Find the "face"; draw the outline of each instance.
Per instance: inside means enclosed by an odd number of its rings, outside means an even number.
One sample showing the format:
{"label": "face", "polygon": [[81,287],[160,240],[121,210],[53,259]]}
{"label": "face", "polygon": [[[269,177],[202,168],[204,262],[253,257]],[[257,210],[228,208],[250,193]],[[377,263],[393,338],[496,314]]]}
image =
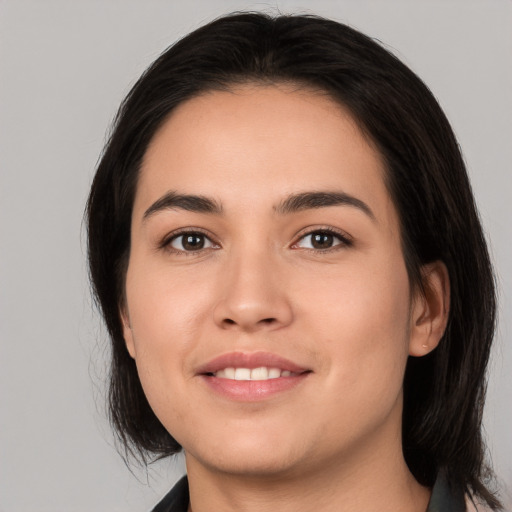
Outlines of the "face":
{"label": "face", "polygon": [[145,155],[133,209],[130,256],[126,279],[126,304],[122,313],[127,347],[135,361],[144,391],[157,417],[185,450],[188,464],[232,473],[255,474],[290,474],[316,467],[363,460],[366,455],[399,449],[403,375],[408,355],[422,342],[415,338],[416,310],[401,249],[398,217],[384,182],[384,168],[380,157],[344,109],[323,95],[279,86],[243,86],[228,92],[211,92],[180,105],[155,136]]}

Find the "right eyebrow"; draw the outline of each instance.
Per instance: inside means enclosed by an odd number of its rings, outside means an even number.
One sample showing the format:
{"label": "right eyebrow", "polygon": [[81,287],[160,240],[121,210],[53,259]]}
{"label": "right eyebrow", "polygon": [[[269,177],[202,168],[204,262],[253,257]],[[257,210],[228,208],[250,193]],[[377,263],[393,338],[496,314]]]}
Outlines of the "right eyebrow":
{"label": "right eyebrow", "polygon": [[222,205],[213,199],[204,196],[196,195],[180,194],[174,191],[169,191],[152,204],[145,212],[143,216],[144,221],[153,215],[161,211],[172,209],[180,209],[193,212],[220,215],[223,213]]}

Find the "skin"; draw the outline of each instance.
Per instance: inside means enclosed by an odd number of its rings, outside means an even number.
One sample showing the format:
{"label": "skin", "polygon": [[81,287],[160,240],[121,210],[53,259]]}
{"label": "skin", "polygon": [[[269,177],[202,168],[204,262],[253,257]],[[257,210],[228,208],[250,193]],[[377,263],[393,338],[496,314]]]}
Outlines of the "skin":
{"label": "skin", "polygon": [[[384,183],[385,170],[380,156],[344,109],[324,95],[287,86],[246,85],[229,91],[208,93],[179,105],[156,135],[145,154],[133,208],[131,249],[126,279],[126,303],[121,313],[128,352],[135,359],[143,388],[156,415],[185,450],[191,497],[191,510],[284,511],[426,511],[430,492],[416,482],[404,462],[401,444],[402,386],[407,357],[424,355],[436,347],[446,326],[449,288],[445,266],[437,262],[424,269],[426,295],[411,289],[402,253],[397,213]],[[233,401],[212,391],[197,374],[197,368],[217,356],[231,352],[271,352],[311,370],[306,379],[293,388],[257,402]],[[307,191],[343,192],[367,204],[372,214],[346,203],[279,214],[275,208],[289,195]],[[222,214],[202,213],[175,207],[144,213],[168,191],[205,196],[222,205]],[[314,248],[310,232],[332,229],[351,242],[333,236],[331,249]],[[183,246],[178,229],[204,233],[202,250]]]}

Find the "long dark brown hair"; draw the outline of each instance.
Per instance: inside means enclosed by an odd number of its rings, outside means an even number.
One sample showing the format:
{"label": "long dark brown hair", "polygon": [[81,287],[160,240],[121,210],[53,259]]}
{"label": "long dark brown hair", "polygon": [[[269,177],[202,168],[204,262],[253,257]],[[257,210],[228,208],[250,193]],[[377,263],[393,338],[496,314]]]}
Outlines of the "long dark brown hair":
{"label": "long dark brown hair", "polygon": [[379,150],[386,164],[386,182],[400,219],[403,251],[411,283],[421,287],[421,266],[435,260],[443,260],[449,272],[451,288],[451,308],[448,326],[438,348],[426,357],[408,359],[404,384],[403,449],[408,466],[420,484],[431,486],[442,469],[452,486],[486,501],[495,510],[501,505],[489,488],[490,471],[485,463],[481,427],[486,383],[485,374],[495,327],[495,289],[491,264],[462,156],[450,125],[432,93],[412,71],[374,40],[343,24],[313,16],[271,16],[259,13],[241,13],[222,17],[194,31],[164,52],[139,79],[121,106],[95,176],[87,206],[89,263],[92,286],[112,341],[109,403],[111,421],[126,452],[146,460],[174,454],[181,448],[156,418],[144,395],[133,360],[126,350],[119,314],[130,247],[131,214],[141,161],[154,134],[175,106],[207,90],[228,89],[238,83],[289,83],[325,92],[350,111],[364,133]]}

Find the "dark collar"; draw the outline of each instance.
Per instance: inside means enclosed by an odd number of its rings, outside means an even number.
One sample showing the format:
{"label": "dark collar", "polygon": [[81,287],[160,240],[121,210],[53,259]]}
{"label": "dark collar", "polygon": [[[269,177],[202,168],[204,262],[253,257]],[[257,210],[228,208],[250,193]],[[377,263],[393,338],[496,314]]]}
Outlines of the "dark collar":
{"label": "dark collar", "polygon": [[175,485],[171,490],[156,506],[151,512],[187,512],[189,503],[189,490],[187,477],[183,476]]}
{"label": "dark collar", "polygon": [[466,508],[464,494],[462,491],[458,491],[450,487],[446,478],[444,472],[440,472],[433,488],[432,493],[427,512],[465,512]]}
{"label": "dark collar", "polygon": [[[426,512],[466,512],[465,503],[463,493],[454,492],[449,486],[444,474],[440,473],[434,486],[428,508]],[[183,476],[178,482],[164,498],[156,506],[152,512],[187,512],[189,503],[189,492],[187,476]]]}

